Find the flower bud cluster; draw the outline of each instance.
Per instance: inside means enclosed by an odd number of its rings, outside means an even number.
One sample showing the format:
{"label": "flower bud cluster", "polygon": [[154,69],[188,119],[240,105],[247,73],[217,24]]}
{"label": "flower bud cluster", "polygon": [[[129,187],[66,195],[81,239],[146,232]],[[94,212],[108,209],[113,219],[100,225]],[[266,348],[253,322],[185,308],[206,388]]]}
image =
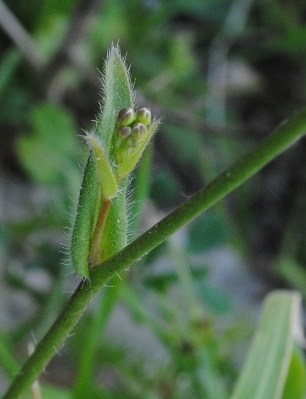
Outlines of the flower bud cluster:
{"label": "flower bud cluster", "polygon": [[122,162],[125,157],[131,152],[131,150],[139,146],[143,141],[147,134],[147,128],[151,122],[151,111],[147,108],[141,108],[135,113],[132,108],[125,108],[120,111],[116,121],[115,144],[115,151],[118,162]]}

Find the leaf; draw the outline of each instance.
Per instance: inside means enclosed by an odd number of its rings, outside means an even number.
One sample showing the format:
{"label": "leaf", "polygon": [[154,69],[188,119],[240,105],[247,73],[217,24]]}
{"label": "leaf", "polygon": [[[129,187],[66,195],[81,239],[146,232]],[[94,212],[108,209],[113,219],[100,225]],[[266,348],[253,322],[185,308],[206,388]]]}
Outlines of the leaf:
{"label": "leaf", "polygon": [[8,340],[5,335],[1,330],[0,333],[0,360],[1,368],[5,370],[7,374],[13,377],[18,371],[20,367],[19,363],[16,361],[12,353],[13,353],[12,348],[8,341]]}
{"label": "leaf", "polygon": [[208,212],[200,217],[192,223],[190,229],[188,239],[187,250],[191,253],[195,253],[204,252],[221,246],[226,244],[227,239],[229,236],[229,232],[226,227],[224,220],[220,218],[218,214],[212,212]]}
{"label": "leaf", "polygon": [[302,264],[301,264],[294,258],[286,255],[280,257],[276,266],[277,270],[281,277],[285,279],[289,284],[297,289],[305,296],[306,294],[306,272]]}
{"label": "leaf", "polygon": [[[53,398],[60,399],[71,399],[71,395],[69,391],[48,385],[45,384],[40,387],[42,396],[42,399],[55,399]],[[25,399],[33,399],[33,395],[34,394],[30,393],[26,395]]]}
{"label": "leaf", "polygon": [[80,148],[76,136],[76,126],[70,114],[65,110],[54,105],[48,104],[44,104],[34,108],[31,115],[32,129],[32,133],[28,135],[21,137],[17,143],[17,150],[19,158],[23,166],[34,181],[40,184],[54,185],[60,183],[67,183],[70,176],[71,164],[80,153]]}
{"label": "leaf", "polygon": [[306,390],[306,375],[305,360],[300,348],[295,343],[293,353],[290,364],[285,386],[283,393],[282,399],[301,399],[305,398]]}
{"label": "leaf", "polygon": [[[267,299],[265,300],[263,313],[249,353],[247,359],[233,393],[230,399],[281,399],[289,369],[293,365],[291,360],[294,352],[294,345],[295,341],[298,337],[297,332],[301,329],[300,310],[301,297],[299,293],[293,292],[288,292],[279,290],[268,295]],[[290,397],[298,399],[294,396]]]}
{"label": "leaf", "polygon": [[232,307],[231,301],[228,295],[223,291],[219,288],[212,286],[207,280],[203,279],[197,279],[195,284],[199,298],[203,301],[204,306],[206,307],[215,314],[219,315],[229,313]]}
{"label": "leaf", "polygon": [[4,98],[4,95],[10,86],[12,80],[14,76],[14,74],[21,60],[21,55],[15,49],[13,50],[9,50],[4,54],[2,54],[2,59],[0,65],[0,99]]}
{"label": "leaf", "polygon": [[71,240],[71,254],[72,264],[76,272],[83,277],[89,277],[88,262],[88,258],[90,251],[90,247],[93,228],[97,218],[96,214],[97,212],[97,202],[99,190],[99,186],[95,163],[91,155],[90,155],[84,170],[83,180],[80,192],[79,202],[76,214]]}
{"label": "leaf", "polygon": [[120,111],[124,108],[133,108],[134,104],[133,97],[134,97],[127,67],[121,55],[119,46],[112,46],[108,54],[107,61],[105,65],[104,76],[102,83],[103,85],[103,98],[96,128],[96,132],[102,141],[108,151],[110,151],[110,148],[117,117]]}

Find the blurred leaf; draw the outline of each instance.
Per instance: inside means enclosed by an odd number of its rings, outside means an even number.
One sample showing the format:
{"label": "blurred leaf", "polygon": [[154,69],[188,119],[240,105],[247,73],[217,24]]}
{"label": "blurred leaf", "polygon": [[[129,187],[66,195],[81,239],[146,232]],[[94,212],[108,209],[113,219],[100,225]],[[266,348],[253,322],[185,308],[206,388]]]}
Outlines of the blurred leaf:
{"label": "blurred leaf", "polygon": [[178,281],[178,278],[177,273],[173,273],[169,272],[170,273],[165,273],[162,275],[154,276],[150,276],[146,278],[145,277],[144,284],[147,286],[153,289],[161,292],[165,292],[169,286],[170,285]]}
{"label": "blurred leaf", "polygon": [[304,356],[299,347],[295,343],[293,353],[285,386],[283,393],[282,399],[293,399],[291,398],[297,399],[305,397],[306,389],[306,374],[305,361]]}
{"label": "blurred leaf", "polygon": [[[13,78],[10,85],[8,85],[7,90],[2,90],[5,92],[5,96],[2,97],[1,104],[0,121],[2,122],[9,123],[11,126],[20,128],[20,124],[25,124],[27,120],[28,111],[31,100],[31,95],[29,91],[23,86],[18,85]],[[5,133],[5,130],[2,131]]]}
{"label": "blurred leaf", "polygon": [[157,171],[153,177],[151,193],[151,197],[155,202],[161,206],[164,205],[172,204],[175,199],[177,194],[179,190],[179,182],[174,173],[168,169]]}
{"label": "blurred leaf", "polygon": [[36,40],[39,47],[41,51],[46,58],[51,58],[53,54],[57,51],[60,46],[64,36],[67,29],[68,21],[67,17],[57,14],[57,10],[54,10],[54,13],[46,14],[44,19],[40,20],[39,28],[36,31]]}
{"label": "blurred leaf", "polygon": [[168,3],[166,6],[169,12],[182,13],[194,13],[195,15],[199,15],[204,16],[208,18],[215,19],[219,20],[224,18],[228,12],[228,8],[231,4],[231,0],[205,0],[203,3],[203,0],[190,0],[187,2],[184,0],[176,0]]}
{"label": "blurred leaf", "polygon": [[67,111],[54,105],[45,104],[37,106],[33,109],[31,117],[32,125],[32,133],[19,139],[17,143],[17,151],[22,165],[36,183],[51,185],[61,183],[66,184],[72,168],[75,168],[74,162],[80,152],[80,148],[76,136],[77,129],[71,116]]}
{"label": "blurred leaf", "polygon": [[214,287],[205,281],[196,281],[196,285],[199,296],[207,307],[209,307],[214,313],[219,314],[223,314],[227,313],[231,310],[232,306],[230,299],[220,288]]}
{"label": "blurred leaf", "polygon": [[214,213],[208,212],[203,215],[195,220],[191,225],[188,238],[187,250],[192,253],[197,253],[206,251],[217,247],[226,244],[227,238],[230,235],[226,227],[225,221],[216,214]]}
{"label": "blurred leaf", "polygon": [[[58,388],[48,385],[42,385],[41,388],[42,399],[55,399],[53,398],[60,399],[69,399],[71,398],[71,394],[67,391],[63,389]],[[33,399],[33,397],[32,393],[28,393],[25,399]]]}
{"label": "blurred leaf", "polygon": [[306,35],[306,30],[305,26],[300,26],[290,30],[278,35],[273,35],[271,39],[266,42],[262,46],[260,44],[261,54],[276,54],[295,54],[301,56],[305,58],[304,54]]}
{"label": "blurred leaf", "polygon": [[227,399],[228,397],[224,385],[224,381],[220,375],[212,357],[209,351],[205,348],[201,348],[199,351],[199,358],[200,362],[199,368],[197,372],[197,376],[199,381],[205,393],[205,399]]}
{"label": "blurred leaf", "polygon": [[4,55],[2,58],[0,65],[0,100],[3,95],[6,89],[10,84],[13,76],[18,66],[21,59],[21,55],[15,50],[8,50]]}
{"label": "blurred leaf", "polygon": [[64,14],[72,10],[76,3],[75,0],[44,0],[42,3],[42,14],[44,14],[47,16],[51,14],[56,12],[58,14]]}
{"label": "blurred leaf", "polygon": [[203,148],[203,142],[201,136],[198,132],[192,131],[188,128],[180,127],[176,125],[168,125],[163,128],[163,132],[164,136],[167,141],[167,146],[170,147],[174,154],[184,162],[190,165],[198,165],[199,160],[202,148]]}
{"label": "blurred leaf", "polygon": [[[288,374],[289,378],[286,393],[290,389],[292,378],[289,371],[290,367],[295,367],[301,371],[300,362],[296,359],[291,360],[294,353],[294,345],[297,331],[301,331],[300,309],[301,299],[300,295],[296,292],[276,291],[268,295],[264,304],[264,308],[260,323],[254,338],[250,351],[231,399],[276,399],[281,398]],[[296,396],[293,394],[287,398],[302,399],[302,396]]]}
{"label": "blurred leaf", "polygon": [[181,33],[174,36],[171,42],[170,53],[170,64],[169,66],[171,70],[175,75],[175,79],[180,81],[192,75],[196,70],[196,62],[194,56],[192,52],[193,44],[193,37],[189,34],[185,33]]}
{"label": "blurred leaf", "polygon": [[306,296],[306,273],[302,266],[292,257],[284,256],[279,261],[277,264],[277,270],[282,277],[290,284],[302,292],[305,298]]}
{"label": "blurred leaf", "polygon": [[[171,284],[178,282],[178,274],[175,272],[166,272],[164,273],[159,275],[155,275],[149,276],[144,279],[144,284],[151,288],[152,288],[158,291],[162,292],[166,291]],[[190,272],[195,281],[196,281],[203,278],[207,273],[206,269],[203,268],[195,270],[191,270]]]}
{"label": "blurred leaf", "polygon": [[[94,45],[102,50],[103,46],[105,50],[115,38],[125,38],[128,34],[127,24],[129,19],[125,18],[126,13],[125,10],[126,6],[125,1],[123,4],[119,4],[118,0],[114,0],[110,1],[104,1],[103,11],[98,17],[97,24],[95,24],[93,32],[93,36]],[[98,54],[104,54],[100,50]]]}
{"label": "blurred leaf", "polygon": [[18,371],[19,371],[20,367],[19,363],[16,361],[12,354],[12,348],[8,341],[8,340],[4,334],[0,331],[0,368],[5,370],[9,376],[14,377]]}

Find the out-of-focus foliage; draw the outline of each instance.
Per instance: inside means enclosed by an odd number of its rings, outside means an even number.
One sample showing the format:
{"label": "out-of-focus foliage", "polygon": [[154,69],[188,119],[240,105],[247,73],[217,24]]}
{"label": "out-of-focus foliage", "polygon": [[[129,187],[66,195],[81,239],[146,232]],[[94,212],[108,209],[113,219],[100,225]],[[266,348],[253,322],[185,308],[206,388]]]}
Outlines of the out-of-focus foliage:
{"label": "out-of-focus foliage", "polygon": [[52,105],[41,105],[32,109],[31,122],[33,129],[33,133],[20,138],[18,142],[17,153],[21,161],[23,166],[27,172],[37,184],[46,185],[58,184],[67,185],[74,183],[75,166],[76,160],[80,159],[81,153],[76,134],[77,130],[72,118],[66,110]]}
{"label": "out-of-focus foliage", "polygon": [[296,344],[296,340],[298,340],[301,326],[300,316],[301,312],[300,306],[301,300],[298,293],[292,293],[276,291],[267,297],[260,323],[253,342],[245,365],[242,371],[231,399],[242,399],[247,397],[259,399],[283,397],[283,399],[293,397],[303,399],[306,391],[305,376],[305,363]]}

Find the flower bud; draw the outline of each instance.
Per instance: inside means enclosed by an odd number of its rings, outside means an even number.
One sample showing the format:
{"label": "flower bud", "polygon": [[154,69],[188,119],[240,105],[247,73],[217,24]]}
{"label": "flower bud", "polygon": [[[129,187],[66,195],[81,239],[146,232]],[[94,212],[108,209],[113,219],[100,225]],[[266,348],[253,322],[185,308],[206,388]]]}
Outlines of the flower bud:
{"label": "flower bud", "polygon": [[148,126],[151,122],[151,113],[150,109],[146,108],[142,108],[138,110],[136,114],[136,121],[142,123],[146,126]]}
{"label": "flower bud", "polygon": [[117,128],[125,127],[131,124],[135,119],[135,114],[132,108],[125,108],[121,110],[118,115],[116,124]]}
{"label": "flower bud", "polygon": [[133,128],[131,135],[137,139],[135,140],[139,139],[138,140],[142,138],[147,132],[147,130],[146,126],[142,123],[137,123]]}
{"label": "flower bud", "polygon": [[114,136],[115,144],[115,148],[117,149],[122,146],[122,143],[126,142],[126,140],[131,134],[132,130],[131,128],[127,126],[128,127],[123,127],[117,130],[116,134]]}
{"label": "flower bud", "polygon": [[130,127],[126,126],[127,127],[123,127],[118,130],[118,134],[121,138],[125,138],[129,136],[131,134],[132,130]]}
{"label": "flower bud", "polygon": [[132,135],[128,137],[126,141],[129,147],[129,149],[136,148],[138,146],[139,142],[138,137],[134,135]]}

